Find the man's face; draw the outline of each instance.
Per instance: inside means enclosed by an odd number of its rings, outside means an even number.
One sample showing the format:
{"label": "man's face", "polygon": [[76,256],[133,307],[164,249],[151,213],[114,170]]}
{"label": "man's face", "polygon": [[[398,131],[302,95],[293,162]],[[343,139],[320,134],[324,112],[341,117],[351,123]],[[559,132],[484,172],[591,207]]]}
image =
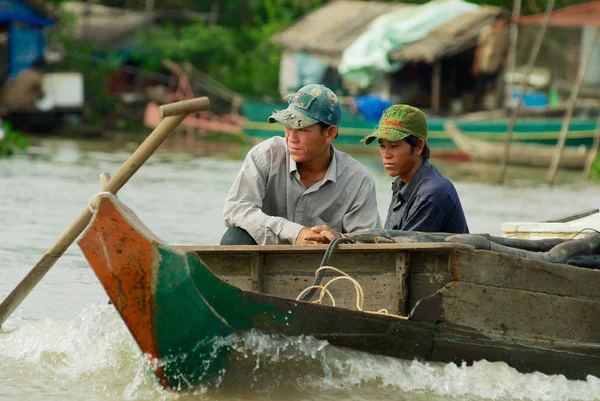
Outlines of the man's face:
{"label": "man's face", "polygon": [[304,163],[309,162],[328,151],[330,145],[337,131],[337,127],[330,127],[323,130],[319,124],[316,124],[305,128],[297,129],[285,127],[285,137],[287,147],[293,160],[298,163]]}
{"label": "man's face", "polygon": [[382,139],[379,139],[380,154],[382,159],[383,165],[388,174],[393,177],[402,176],[411,171],[420,160],[420,150],[414,150],[409,143],[404,140],[396,141],[390,141]]}

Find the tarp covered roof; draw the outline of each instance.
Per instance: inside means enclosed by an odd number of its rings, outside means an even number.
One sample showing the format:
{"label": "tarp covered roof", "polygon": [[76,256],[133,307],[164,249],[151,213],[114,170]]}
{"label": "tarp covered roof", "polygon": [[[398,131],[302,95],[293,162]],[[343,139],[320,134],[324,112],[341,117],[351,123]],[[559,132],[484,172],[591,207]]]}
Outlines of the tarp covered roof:
{"label": "tarp covered roof", "polygon": [[424,38],[407,45],[396,51],[391,53],[390,58],[393,61],[398,60],[411,61],[415,62],[422,61],[431,63],[441,58],[451,56],[459,53],[469,48],[476,46],[480,29],[484,26],[492,21],[499,15],[505,12],[502,8],[490,6],[482,6],[479,10],[462,14],[456,17],[434,29]]}
{"label": "tarp covered roof", "polygon": [[[409,4],[368,1],[338,0],[329,3],[305,16],[286,29],[270,38],[272,42],[292,51],[302,51],[321,58],[334,66],[338,64],[345,49],[369,28],[369,24],[379,16],[408,7],[416,7],[416,5]],[[440,58],[453,55],[476,45],[480,29],[498,15],[507,12],[500,7],[482,6],[478,11],[466,13],[457,17],[433,30],[424,38],[403,47],[390,55],[390,60],[423,61],[430,63]]]}
{"label": "tarp covered roof", "polygon": [[362,34],[368,29],[370,23],[378,16],[407,7],[414,7],[410,4],[377,2],[371,1],[339,0],[331,2],[304,16],[289,27],[271,38],[272,42],[293,51],[302,51],[315,55],[319,55],[335,64],[339,61],[344,50]]}
{"label": "tarp covered roof", "polygon": [[[565,7],[554,11],[551,14],[549,24],[552,26],[575,27],[592,26],[600,27],[600,1],[594,1]],[[538,25],[542,23],[544,19],[544,13],[530,16],[524,16],[519,19],[519,24],[526,25],[532,24],[534,25]]]}

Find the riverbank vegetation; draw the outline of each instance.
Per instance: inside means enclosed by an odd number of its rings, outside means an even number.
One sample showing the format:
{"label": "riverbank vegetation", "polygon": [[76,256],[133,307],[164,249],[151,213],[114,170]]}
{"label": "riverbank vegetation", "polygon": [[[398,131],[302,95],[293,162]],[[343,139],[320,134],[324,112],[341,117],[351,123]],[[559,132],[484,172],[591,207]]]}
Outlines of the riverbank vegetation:
{"label": "riverbank vegetation", "polygon": [[13,154],[18,151],[26,150],[28,146],[28,141],[26,136],[22,133],[14,129],[9,123],[5,122],[0,122],[0,157],[4,157],[9,156]]}
{"label": "riverbank vegetation", "polygon": [[[314,9],[326,4],[329,0],[219,0],[98,0],[95,4],[139,10],[146,10],[151,2],[153,10],[190,10],[206,17],[186,24],[166,23],[139,30],[134,45],[128,49],[127,58],[142,68],[156,72],[163,71],[163,60],[168,59],[178,62],[188,62],[234,91],[248,97],[278,97],[278,85],[281,49],[269,41],[272,36],[287,27],[300,17]],[[56,38],[64,42],[66,54],[65,62],[90,76],[89,82],[103,82],[102,77],[119,68],[126,59],[123,52],[109,53],[73,42],[72,31],[69,27],[70,17],[65,15],[61,22],[67,28]],[[523,3],[523,14],[543,12],[545,0],[530,0]],[[473,3],[500,6],[510,10],[513,4],[513,0],[474,0]],[[557,0],[555,8],[585,1],[581,0]],[[425,3],[427,0],[404,0],[405,3]],[[88,62],[93,55],[95,62]],[[53,0],[59,5],[62,0]]]}

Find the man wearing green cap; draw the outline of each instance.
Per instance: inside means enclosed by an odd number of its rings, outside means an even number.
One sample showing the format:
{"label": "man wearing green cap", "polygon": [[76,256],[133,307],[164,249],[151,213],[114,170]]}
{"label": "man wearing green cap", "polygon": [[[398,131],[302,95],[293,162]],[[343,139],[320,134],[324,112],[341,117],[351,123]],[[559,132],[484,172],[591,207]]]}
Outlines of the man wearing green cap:
{"label": "man wearing green cap", "polygon": [[341,114],[340,104],[334,92],[322,85],[313,84],[306,86],[287,98],[289,104],[286,110],[275,112],[269,119],[269,123],[280,122],[285,128],[285,138],[276,136],[262,142],[250,150],[227,196],[223,213],[223,218],[228,229],[221,241],[221,245],[268,244],[304,244],[327,243],[344,233],[381,227],[377,204],[374,180],[366,168],[347,154],[334,149],[331,143],[337,135]]}
{"label": "man wearing green cap", "polygon": [[364,138],[364,143],[369,144],[377,139],[379,143],[380,153],[384,167],[389,175],[396,178],[392,185],[393,193],[385,224],[386,229],[428,232],[465,233],[469,232],[459,197],[453,184],[440,173],[429,161],[430,151],[426,143],[428,130],[426,118],[422,111],[412,106],[399,104],[390,107],[383,113],[376,131]]}

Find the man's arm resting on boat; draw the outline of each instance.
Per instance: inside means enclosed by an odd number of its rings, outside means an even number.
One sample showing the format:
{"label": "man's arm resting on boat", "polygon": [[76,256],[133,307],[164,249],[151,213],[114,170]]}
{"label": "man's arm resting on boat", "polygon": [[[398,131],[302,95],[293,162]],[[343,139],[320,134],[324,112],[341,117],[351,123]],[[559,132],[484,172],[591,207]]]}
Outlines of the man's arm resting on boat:
{"label": "man's arm resting on boat", "polygon": [[246,157],[242,166],[226,198],[223,214],[223,219],[227,227],[240,227],[247,231],[259,245],[287,243],[294,244],[303,226],[281,217],[267,215],[261,209],[266,191],[267,178],[269,173],[269,164],[264,153],[250,151]]}

